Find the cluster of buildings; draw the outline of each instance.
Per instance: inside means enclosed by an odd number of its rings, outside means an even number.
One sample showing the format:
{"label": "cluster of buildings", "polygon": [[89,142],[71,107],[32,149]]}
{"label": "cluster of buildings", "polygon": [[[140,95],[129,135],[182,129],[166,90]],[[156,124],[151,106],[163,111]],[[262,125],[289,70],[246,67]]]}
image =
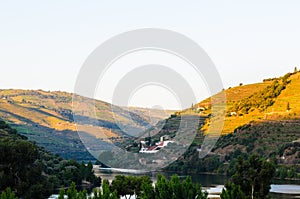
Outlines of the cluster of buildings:
{"label": "cluster of buildings", "polygon": [[156,153],[161,149],[165,147],[170,143],[171,143],[175,142],[173,141],[168,140],[168,136],[162,136],[161,138],[160,136],[160,141],[154,144],[156,145],[152,146],[148,146],[146,141],[141,141],[140,144],[141,145],[139,153]]}

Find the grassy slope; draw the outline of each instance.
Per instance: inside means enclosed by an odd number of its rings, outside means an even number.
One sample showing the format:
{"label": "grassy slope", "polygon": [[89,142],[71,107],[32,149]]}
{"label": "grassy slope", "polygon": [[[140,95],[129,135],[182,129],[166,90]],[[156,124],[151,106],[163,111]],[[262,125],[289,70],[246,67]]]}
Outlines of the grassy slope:
{"label": "grassy slope", "polygon": [[[226,134],[231,133],[238,127],[249,123],[252,121],[277,120],[280,119],[292,119],[299,118],[300,114],[300,74],[299,72],[293,75],[288,79],[291,81],[276,99],[274,104],[266,109],[268,110],[262,112],[257,110],[252,111],[248,114],[244,114],[240,116],[230,116],[226,115],[222,132],[222,134]],[[232,107],[234,103],[250,96],[253,94],[262,90],[273,83],[275,81],[273,80],[263,82],[235,87],[225,90],[227,103],[226,107],[227,111]],[[209,107],[210,103],[210,98],[209,98],[195,105],[195,107]],[[291,109],[288,111],[286,110],[288,101]],[[210,113],[209,108],[205,113]]]}
{"label": "grassy slope", "polygon": [[[282,92],[277,98],[274,105],[272,107],[268,108],[267,112],[276,115],[287,118],[299,118],[300,114],[300,74],[299,72],[291,76],[290,81],[291,79],[291,82]],[[289,102],[291,110],[287,112],[286,110],[287,104]]]}
{"label": "grassy slope", "polygon": [[[0,90],[0,117],[14,125],[22,134],[26,134],[30,139],[45,147],[55,153],[59,153],[67,158],[75,158],[87,156],[86,150],[81,142],[80,142],[72,116],[72,94],[64,92],[48,92],[40,90]],[[97,118],[101,123],[97,126],[86,123],[80,124],[76,127],[78,128],[98,138],[105,138],[118,137],[124,134],[114,125],[114,118],[111,109],[111,104],[101,101],[96,101],[95,103]],[[130,116],[138,123],[151,122],[146,109],[138,109],[138,112],[132,112]],[[130,124],[131,118],[127,117],[122,111],[116,114],[116,116],[123,124]],[[162,119],[166,116],[162,114],[156,114],[154,119]],[[135,111],[134,108],[129,110]],[[102,132],[98,130],[102,128]]]}
{"label": "grassy slope", "polygon": [[[225,119],[225,123],[222,131],[223,135],[218,141],[213,150],[208,156],[203,159],[199,159],[196,149],[201,143],[195,142],[185,155],[167,169],[178,171],[207,172],[224,172],[229,165],[239,154],[244,153],[248,154],[257,153],[263,157],[276,159],[278,163],[286,166],[296,168],[296,175],[300,175],[300,170],[299,166],[300,160],[300,98],[300,71],[289,77],[290,82],[275,100],[273,104],[264,111],[260,111],[255,109],[247,114],[232,116],[226,115]],[[273,80],[260,83],[235,87],[225,90],[227,97],[227,115],[235,102],[239,101],[261,91],[274,82]],[[188,109],[179,114],[189,113],[198,114],[197,107],[206,107],[202,114],[210,114],[210,99],[207,99],[195,105],[193,109]],[[290,106],[290,110],[286,110],[288,101]]]}
{"label": "grassy slope", "polygon": [[[280,123],[282,119],[283,120],[297,119],[300,115],[300,72],[293,74],[289,77],[290,84],[289,82],[285,89],[281,91],[280,95],[276,97],[274,104],[266,109],[265,111],[261,111],[257,109],[255,109],[247,114],[243,114],[235,116],[229,116],[230,110],[234,104],[244,99],[249,97],[254,94],[260,92],[273,84],[276,78],[270,79],[263,82],[229,88],[225,90],[226,96],[226,111],[227,113],[225,118],[224,125],[222,130],[222,134],[225,135],[232,133],[239,127],[243,126],[255,121],[260,123],[263,122],[273,121],[274,120]],[[203,116],[211,114],[211,98],[209,98],[197,104],[192,108],[184,110],[180,112],[176,112],[176,115],[203,115]],[[172,124],[169,122],[172,120],[166,120],[165,129],[172,131]],[[207,110],[199,112],[198,107],[205,107]],[[207,131],[209,122],[207,122],[202,129]],[[290,109],[288,112],[286,109],[288,101],[290,105]]]}
{"label": "grassy slope", "polygon": [[[30,122],[58,130],[76,130],[72,119],[72,94],[64,92],[48,92],[40,90],[36,91],[26,90],[0,90],[0,116],[12,122],[19,124],[30,123]],[[108,122],[114,122],[114,118],[111,109],[111,104],[101,101],[96,101],[95,104],[97,119]],[[150,119],[148,115],[148,109],[136,108],[129,108],[134,113],[138,113],[138,115],[142,121],[148,122]],[[115,116],[122,122],[127,123],[132,119],[121,113]],[[154,119],[162,119],[166,117],[165,113],[155,112]],[[172,111],[167,111],[168,115]]]}

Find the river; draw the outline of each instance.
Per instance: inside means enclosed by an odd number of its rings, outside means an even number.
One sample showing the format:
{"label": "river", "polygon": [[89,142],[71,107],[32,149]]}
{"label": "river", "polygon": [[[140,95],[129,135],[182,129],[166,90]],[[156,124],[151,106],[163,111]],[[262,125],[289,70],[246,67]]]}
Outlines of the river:
{"label": "river", "polygon": [[[276,180],[271,186],[271,198],[278,199],[283,199],[300,198],[300,182],[294,181],[282,181]],[[192,177],[193,181],[201,184],[205,190],[207,190],[210,194],[211,195],[218,195],[221,191],[223,187],[223,186],[228,179],[228,177],[226,176],[221,175],[205,174],[191,174],[190,176]],[[96,171],[96,175],[100,176],[103,179],[108,179],[109,181],[113,180],[116,175],[120,175],[120,173],[113,173],[101,172],[97,170],[94,171]],[[148,174],[155,183],[156,179],[157,173],[150,173]],[[168,178],[169,178],[175,173],[161,173]],[[187,175],[179,175],[180,178],[184,179]],[[139,174],[123,174],[126,175],[141,175]]]}

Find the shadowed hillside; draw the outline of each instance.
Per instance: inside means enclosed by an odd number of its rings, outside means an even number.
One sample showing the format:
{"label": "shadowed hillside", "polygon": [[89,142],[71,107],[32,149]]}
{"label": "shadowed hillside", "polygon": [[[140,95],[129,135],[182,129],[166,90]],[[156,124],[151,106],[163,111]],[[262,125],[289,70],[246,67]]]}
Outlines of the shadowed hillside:
{"label": "shadowed hillside", "polygon": [[[125,126],[129,126],[132,128],[141,129],[146,125],[153,124],[153,121],[158,121],[167,117],[172,111],[165,111],[151,110],[143,108],[130,108],[129,114],[125,114],[127,109],[114,106],[116,111],[113,116],[111,104],[101,101],[95,100],[95,106],[96,118],[91,118],[87,113],[82,113],[82,121],[76,127],[73,120],[72,105],[72,94],[64,92],[48,92],[40,90],[0,90],[0,117],[11,124],[23,134],[29,137],[29,139],[35,141],[40,145],[45,147],[55,153],[58,153],[67,158],[84,159],[93,159],[84,147],[79,138],[76,129],[83,129],[85,133],[98,139],[108,138],[109,139],[122,139],[122,137],[127,136],[115,123],[114,116]],[[91,123],[91,119],[95,119],[97,124]],[[88,99],[80,96],[79,96],[77,97],[83,100]]]}

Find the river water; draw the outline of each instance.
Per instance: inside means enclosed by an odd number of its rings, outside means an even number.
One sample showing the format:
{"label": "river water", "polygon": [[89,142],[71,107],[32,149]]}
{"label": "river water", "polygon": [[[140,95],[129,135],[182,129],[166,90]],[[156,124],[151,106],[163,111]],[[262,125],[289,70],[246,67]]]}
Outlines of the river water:
{"label": "river water", "polygon": [[[201,184],[204,189],[208,191],[210,195],[218,195],[222,190],[223,186],[229,178],[226,176],[221,175],[205,174],[191,174],[190,176],[192,177],[193,181]],[[292,181],[275,181],[271,186],[271,198],[277,199],[281,199],[300,198],[300,182]],[[109,173],[105,172],[105,173],[95,170],[96,175],[100,176],[103,179],[113,180],[116,175],[120,175],[120,173]],[[146,175],[149,175],[153,181],[154,182],[156,181],[156,177],[158,173],[150,173]],[[169,178],[175,173],[161,173],[168,178]],[[180,178],[185,179],[186,175],[179,175]],[[126,175],[138,175],[136,174],[123,174]]]}

